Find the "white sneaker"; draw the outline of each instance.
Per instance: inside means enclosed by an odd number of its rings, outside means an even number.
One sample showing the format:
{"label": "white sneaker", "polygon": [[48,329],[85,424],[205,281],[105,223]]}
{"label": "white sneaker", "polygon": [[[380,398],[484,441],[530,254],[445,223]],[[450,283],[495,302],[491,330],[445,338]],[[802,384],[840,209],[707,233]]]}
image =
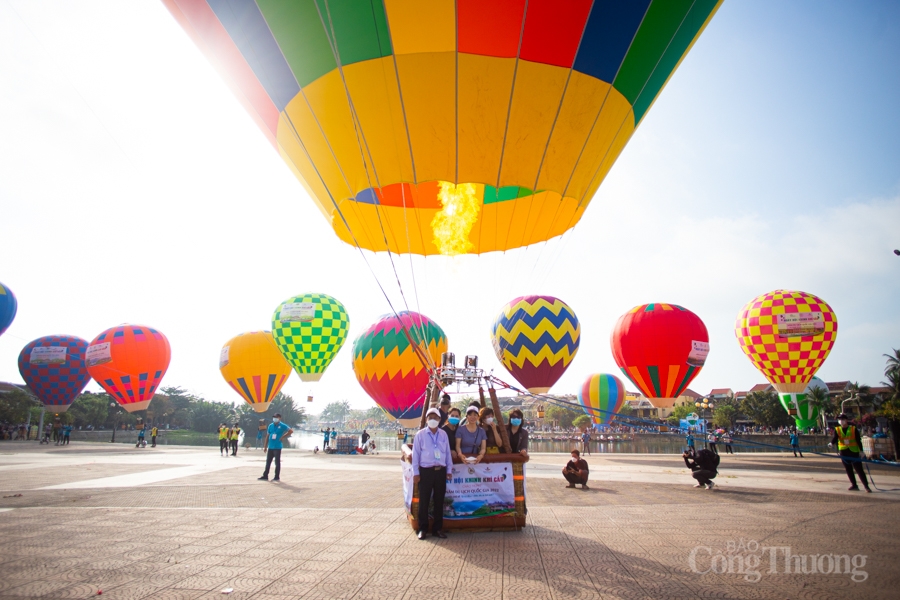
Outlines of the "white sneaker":
{"label": "white sneaker", "polygon": [[699,483],[695,485],[694,488],[703,488],[704,486],[705,485]]}
{"label": "white sneaker", "polygon": [[713,490],[715,487],[715,483],[713,482],[711,482],[706,486],[708,490]]}

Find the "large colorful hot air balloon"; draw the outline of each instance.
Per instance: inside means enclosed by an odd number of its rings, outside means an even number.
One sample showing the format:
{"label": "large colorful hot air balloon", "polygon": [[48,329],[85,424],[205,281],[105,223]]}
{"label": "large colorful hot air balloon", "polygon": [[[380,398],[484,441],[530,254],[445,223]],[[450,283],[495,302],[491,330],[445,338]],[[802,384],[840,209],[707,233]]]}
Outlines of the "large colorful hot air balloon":
{"label": "large colorful hot air balloon", "polygon": [[818,297],[801,291],[777,290],[756,297],[745,305],[738,315],[735,326],[735,334],[742,349],[757,368],[776,389],[786,410],[796,409],[795,421],[798,427],[805,428],[815,425],[819,410],[806,401],[806,388],[830,352],[836,338],[838,325],[836,316],[829,305]]}
{"label": "large colorful hot air balloon", "polygon": [[302,184],[341,240],[368,250],[423,254],[478,253],[516,248],[558,236],[576,224],[632,134],[718,8],[721,0],[631,0],[623,3],[586,0],[296,0],[292,1],[162,0],[181,25],[210,59]]}
{"label": "large colorful hot air balloon", "polygon": [[579,390],[578,398],[587,415],[591,417],[595,427],[603,425],[609,425],[613,416],[620,410],[624,403],[625,388],[623,382],[614,375],[601,373],[588,376]]}
{"label": "large colorful hot air balloon", "polygon": [[275,343],[284,357],[304,382],[318,382],[323,374],[345,342],[349,328],[349,317],[342,303],[330,296],[324,294],[308,293],[290,298],[278,305],[272,317],[272,333]]}
{"label": "large colorful hot air balloon", "polygon": [[356,339],[353,344],[353,370],[361,386],[378,405],[392,417],[407,426],[417,426],[421,415],[430,368],[440,363],[441,354],[448,349],[447,336],[437,324],[426,316],[410,311],[402,311],[397,315],[391,314],[383,316]]}
{"label": "large colorful hot air balloon", "polygon": [[291,372],[291,366],[285,359],[276,345],[270,331],[255,331],[240,334],[226,342],[220,353],[219,367],[223,377],[236,392],[257,412],[265,412],[273,399],[287,380]]}
{"label": "large colorful hot air balloon", "polygon": [[90,376],[102,386],[128,412],[146,410],[169,365],[171,354],[168,340],[162,333],[153,328],[142,325],[125,324],[105,330],[91,342],[86,352],[86,365]]}
{"label": "large colorful hot air balloon", "polygon": [[561,377],[577,353],[580,342],[580,324],[573,310],[562,300],[549,296],[530,295],[514,299],[505,305],[492,326],[492,343],[497,357],[514,378],[532,393],[543,394]]}
{"label": "large colorful hot air balloon", "polygon": [[673,407],[675,400],[699,373],[705,363],[709,350],[709,339],[706,327],[699,317],[689,310],[674,304],[653,303],[635,307],[619,318],[611,335],[611,348],[615,360],[625,376],[640,389],[654,407]]}
{"label": "large colorful hot air balloon", "polygon": [[19,371],[23,379],[31,390],[48,409],[58,413],[65,412],[86,385],[90,378],[85,363],[85,356],[88,346],[87,341],[75,336],[61,335],[40,337],[26,345],[20,353],[18,360]]}
{"label": "large colorful hot air balloon", "polygon": [[12,291],[0,281],[0,335],[2,335],[11,324],[15,318],[17,311],[17,301],[15,296]]}

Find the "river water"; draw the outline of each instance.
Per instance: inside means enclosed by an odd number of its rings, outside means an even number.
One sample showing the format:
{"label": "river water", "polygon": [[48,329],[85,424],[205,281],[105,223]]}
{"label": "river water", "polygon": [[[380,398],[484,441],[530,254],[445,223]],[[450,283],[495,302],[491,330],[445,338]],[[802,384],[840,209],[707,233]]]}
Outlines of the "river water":
{"label": "river water", "polygon": [[[650,434],[637,434],[634,439],[611,442],[592,440],[590,448],[592,453],[680,454],[686,449],[685,438],[680,435]],[[788,436],[749,436],[745,439],[734,438],[733,446],[734,452],[759,452],[788,451]],[[531,439],[528,444],[531,452],[569,453],[574,448],[583,449],[580,440],[570,439],[539,440]],[[312,450],[317,446],[321,451],[323,447],[323,434],[296,430],[290,440],[290,446],[297,449]],[[399,451],[402,442],[394,435],[374,437],[378,451]],[[811,436],[802,436],[800,445],[805,448],[827,443],[823,436],[818,439]],[[697,439],[695,445],[697,449],[706,447],[702,439]],[[724,454],[724,444],[720,442],[717,449]],[[407,440],[412,442],[412,433]],[[561,434],[553,437],[561,438]]]}

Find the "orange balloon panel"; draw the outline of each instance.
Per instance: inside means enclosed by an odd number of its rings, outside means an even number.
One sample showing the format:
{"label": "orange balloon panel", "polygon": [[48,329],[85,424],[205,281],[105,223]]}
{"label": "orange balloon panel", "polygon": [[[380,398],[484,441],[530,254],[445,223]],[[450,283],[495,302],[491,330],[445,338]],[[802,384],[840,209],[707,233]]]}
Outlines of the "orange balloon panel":
{"label": "orange balloon panel", "polygon": [[222,375],[232,388],[257,412],[265,412],[273,399],[287,380],[291,372],[291,365],[287,362],[275,343],[271,331],[255,331],[237,335],[224,345],[221,352],[219,365]]}
{"label": "orange balloon panel", "polygon": [[85,360],[88,372],[128,412],[143,410],[147,408],[169,365],[171,354],[169,342],[163,334],[151,327],[125,324],[105,330],[93,340],[86,351]]}

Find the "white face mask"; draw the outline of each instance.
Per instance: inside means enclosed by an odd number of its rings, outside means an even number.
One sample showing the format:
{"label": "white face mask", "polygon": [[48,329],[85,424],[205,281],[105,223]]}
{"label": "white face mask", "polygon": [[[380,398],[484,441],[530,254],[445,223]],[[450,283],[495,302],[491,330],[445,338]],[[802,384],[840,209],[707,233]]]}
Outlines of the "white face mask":
{"label": "white face mask", "polygon": [[280,422],[280,418],[273,418],[273,422],[277,424],[278,423]]}
{"label": "white face mask", "polygon": [[436,429],[439,425],[439,421],[434,419],[430,419],[427,421],[427,425],[432,429]]}
{"label": "white face mask", "polygon": [[848,421],[846,420],[840,420],[840,422],[839,422],[842,427],[846,427],[848,425]]}
{"label": "white face mask", "polygon": [[485,422],[488,426],[489,425],[493,424],[494,420],[494,418],[492,417],[487,417],[486,419],[485,417]]}

